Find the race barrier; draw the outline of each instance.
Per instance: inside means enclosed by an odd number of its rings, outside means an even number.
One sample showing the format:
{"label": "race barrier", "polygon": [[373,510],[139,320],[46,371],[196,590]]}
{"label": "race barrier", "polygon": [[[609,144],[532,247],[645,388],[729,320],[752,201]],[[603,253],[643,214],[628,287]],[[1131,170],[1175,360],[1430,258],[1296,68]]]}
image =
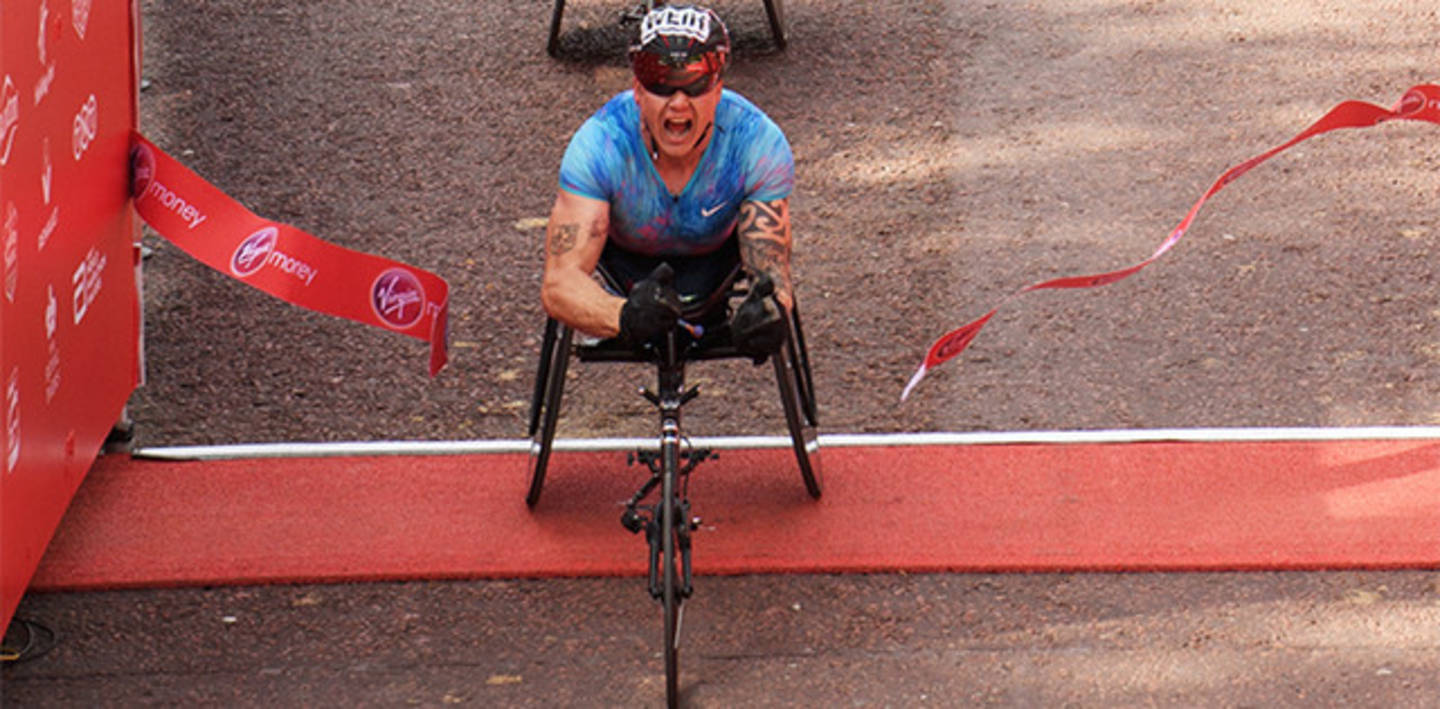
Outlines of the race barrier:
{"label": "race barrier", "polygon": [[1011,294],[984,315],[943,335],[930,346],[924,359],[901,393],[901,402],[905,401],[928,372],[963,352],[1000,308],[1019,295],[1037,290],[1091,288],[1107,285],[1127,278],[1157,260],[1174,246],[1186,233],[1202,205],[1213,195],[1245,173],[1283,151],[1312,137],[1338,129],[1368,127],[1395,120],[1414,120],[1440,124],[1440,85],[1417,85],[1407,91],[1394,107],[1388,109],[1362,101],[1346,101],[1333,108],[1320,119],[1288,141],[1225,171],[1189,210],[1185,217],[1153,254],[1144,260],[1127,268],[1100,274],[1057,278],[1029,285]]}
{"label": "race barrier", "polygon": [[0,232],[3,241],[3,297],[0,301],[0,385],[3,389],[3,424],[0,433],[0,629],[6,627],[65,510],[141,377],[138,228],[129,206],[128,163],[130,132],[137,122],[138,6],[134,3],[85,0],[6,1],[0,4]]}
{"label": "race barrier", "polygon": [[398,262],[338,247],[291,227],[257,217],[137,133],[141,48],[139,1],[9,0],[0,5],[0,248],[0,550],[0,631],[8,624],[66,510],[143,375],[138,215],[193,257],[234,278],[294,304],[429,341],[432,377],[446,364],[447,283],[436,275]]}

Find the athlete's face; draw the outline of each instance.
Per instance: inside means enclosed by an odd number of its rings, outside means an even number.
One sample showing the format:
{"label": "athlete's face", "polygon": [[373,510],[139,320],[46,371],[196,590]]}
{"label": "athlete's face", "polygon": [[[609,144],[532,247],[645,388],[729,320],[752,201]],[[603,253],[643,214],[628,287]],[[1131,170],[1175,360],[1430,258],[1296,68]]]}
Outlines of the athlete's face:
{"label": "athlete's face", "polygon": [[662,156],[674,159],[684,159],[703,150],[708,140],[721,93],[721,81],[714,75],[697,76],[694,81],[653,87],[661,91],[670,91],[668,97],[644,86],[637,78],[634,83],[634,90],[647,141]]}

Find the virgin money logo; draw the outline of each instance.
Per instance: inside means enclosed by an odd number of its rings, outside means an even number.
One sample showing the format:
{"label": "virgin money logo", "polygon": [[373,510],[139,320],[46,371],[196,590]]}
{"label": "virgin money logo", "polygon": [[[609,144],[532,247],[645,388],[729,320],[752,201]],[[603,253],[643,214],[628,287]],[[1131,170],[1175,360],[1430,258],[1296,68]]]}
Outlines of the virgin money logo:
{"label": "virgin money logo", "polygon": [[45,137],[42,142],[42,161],[43,166],[41,174],[41,180],[43,200],[45,204],[49,204],[51,200],[51,191],[53,176],[53,166],[50,155],[50,145],[49,138]]}
{"label": "virgin money logo", "polygon": [[58,303],[54,293],[53,286],[47,284],[47,303],[44,315],[44,323],[47,341],[52,339],[58,326]]}
{"label": "virgin money logo", "polygon": [[72,14],[72,21],[77,34],[84,41],[92,4],[92,0],[72,0],[71,6]]}
{"label": "virgin money logo", "polygon": [[14,302],[18,284],[19,229],[18,224],[19,213],[14,204],[7,201],[3,226],[3,289],[5,298],[10,302]]}
{"label": "virgin money logo", "polygon": [[47,47],[46,34],[46,26],[49,13],[48,9],[43,0],[40,5],[37,45],[40,64],[46,64],[46,51]]}
{"label": "virgin money logo", "polygon": [[6,437],[5,464],[5,472],[8,474],[14,471],[18,462],[21,446],[19,368],[16,366],[11,369],[5,386],[4,407],[4,422]]}
{"label": "virgin money logo", "polygon": [[1424,91],[1417,88],[1410,91],[1402,98],[1395,112],[1401,117],[1414,118],[1428,109],[1433,110],[1440,110],[1440,98],[1432,98]]}
{"label": "virgin money logo", "polygon": [[0,166],[4,166],[9,160],[18,128],[19,118],[19,94],[10,75],[6,74],[3,80],[3,86],[0,86]]}
{"label": "virgin money logo", "polygon": [[90,94],[85,102],[77,112],[73,120],[72,143],[72,152],[75,160],[79,161],[95,138],[98,132],[98,102],[94,94]]}
{"label": "virgin money logo", "polygon": [[417,277],[408,270],[401,268],[391,268],[380,275],[372,285],[371,301],[374,311],[381,320],[392,328],[405,329],[415,324],[421,317],[424,311],[425,293],[422,285]]}
{"label": "virgin money logo", "polygon": [[84,258],[75,269],[72,276],[72,307],[74,325],[80,324],[103,287],[103,277],[108,258],[95,248],[91,248]]}
{"label": "virgin money logo", "polygon": [[278,238],[278,229],[272,226],[263,228],[253,233],[244,239],[233,253],[230,265],[231,272],[238,277],[243,278],[252,275],[265,265],[268,258],[275,248]]}
{"label": "virgin money logo", "polygon": [[155,176],[156,168],[156,161],[152,150],[146,145],[137,143],[131,151],[131,195],[137,199],[145,194]]}

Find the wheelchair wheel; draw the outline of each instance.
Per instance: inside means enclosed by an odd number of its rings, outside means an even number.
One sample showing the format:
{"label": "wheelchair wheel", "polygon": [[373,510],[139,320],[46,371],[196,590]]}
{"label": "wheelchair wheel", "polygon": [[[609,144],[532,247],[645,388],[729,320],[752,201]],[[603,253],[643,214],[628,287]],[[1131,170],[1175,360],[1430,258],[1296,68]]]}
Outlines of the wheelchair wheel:
{"label": "wheelchair wheel", "polygon": [[782,51],[786,49],[787,43],[786,33],[783,24],[783,12],[780,0],[765,0],[764,4],[767,17],[777,49]]}
{"label": "wheelchair wheel", "polygon": [[790,315],[791,333],[793,337],[787,338],[786,346],[789,350],[792,361],[796,362],[797,378],[797,389],[801,405],[807,421],[810,426],[818,427],[817,407],[811,367],[799,314],[797,308],[792,308]]}
{"label": "wheelchair wheel", "polygon": [[678,447],[674,441],[666,443],[668,449],[662,450],[663,474],[660,515],[662,592],[661,597],[663,608],[663,653],[666,676],[667,707],[676,708],[679,703],[679,681],[678,648],[680,640],[681,606],[684,598],[679,560],[681,551],[678,537],[680,525],[687,521],[679,519],[681,510],[677,503]]}
{"label": "wheelchair wheel", "polygon": [[530,432],[532,439],[530,450],[530,484],[526,499],[527,506],[534,507],[537,503],[541,493],[553,443],[568,364],[572,332],[570,328],[561,326],[553,319],[548,321],[543,339],[530,418]]}
{"label": "wheelchair wheel", "polygon": [[773,359],[787,425],[792,441],[792,445],[806,489],[812,498],[819,499],[822,493],[822,469],[818,433],[812,420],[807,420],[801,393],[801,371],[794,353],[795,347],[785,347]]}
{"label": "wheelchair wheel", "polygon": [[555,0],[554,6],[552,12],[552,17],[546,49],[548,54],[552,57],[558,57],[559,41],[560,30],[565,7],[565,0]]}
{"label": "wheelchair wheel", "polygon": [[553,360],[553,349],[558,336],[559,323],[552,319],[547,319],[543,335],[531,403],[527,436],[533,438],[538,430],[543,410],[544,397],[548,383],[550,370]]}

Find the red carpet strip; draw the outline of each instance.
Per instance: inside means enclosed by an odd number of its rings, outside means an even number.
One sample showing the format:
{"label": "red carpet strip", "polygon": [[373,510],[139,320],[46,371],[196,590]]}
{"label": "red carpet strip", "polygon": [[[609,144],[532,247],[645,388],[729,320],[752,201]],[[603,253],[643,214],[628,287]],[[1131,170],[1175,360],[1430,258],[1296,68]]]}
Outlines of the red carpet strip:
{"label": "red carpet strip", "polygon": [[[818,502],[807,497],[789,449],[725,451],[692,474],[692,513],[703,518],[693,556],[698,573],[1281,569],[1440,567],[1440,440],[1234,443],[1169,443],[884,447],[831,447],[824,452],[826,495]],[[526,508],[527,457],[513,454],[260,459],[168,463],[111,456],[99,459],[78,493],[33,581],[31,590],[416,579],[637,575],[644,572],[645,543],[619,526],[622,505],[642,480],[642,469],[625,465],[623,453],[555,453],[541,504]]]}

